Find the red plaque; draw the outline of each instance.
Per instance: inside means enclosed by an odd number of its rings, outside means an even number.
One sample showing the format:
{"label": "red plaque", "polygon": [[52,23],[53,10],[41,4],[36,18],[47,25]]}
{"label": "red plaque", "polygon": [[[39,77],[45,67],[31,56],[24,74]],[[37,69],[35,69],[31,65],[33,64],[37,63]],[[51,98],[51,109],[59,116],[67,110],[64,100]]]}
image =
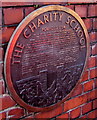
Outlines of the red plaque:
{"label": "red plaque", "polygon": [[62,6],[56,5],[52,5],[50,6],[42,7],[28,15],[20,24],[17,28],[12,36],[6,53],[5,62],[5,75],[8,86],[11,93],[15,101],[19,104],[27,109],[34,111],[39,111],[52,109],[66,100],[75,87],[77,82],[79,81],[82,76],[85,66],[87,60],[88,50],[88,36],[86,28],[83,22],[79,16],[73,11],[68,8]]}

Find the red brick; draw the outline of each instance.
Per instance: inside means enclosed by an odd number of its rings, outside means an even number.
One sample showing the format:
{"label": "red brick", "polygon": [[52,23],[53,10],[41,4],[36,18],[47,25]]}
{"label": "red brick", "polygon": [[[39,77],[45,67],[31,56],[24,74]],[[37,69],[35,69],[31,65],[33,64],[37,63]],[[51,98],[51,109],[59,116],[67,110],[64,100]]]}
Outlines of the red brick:
{"label": "red brick", "polygon": [[26,16],[32,12],[33,12],[35,8],[33,7],[25,7],[25,16]]}
{"label": "red brick", "polygon": [[81,81],[83,82],[89,79],[88,78],[89,71],[85,71]]}
{"label": "red brick", "polygon": [[90,42],[96,42],[97,38],[97,33],[96,32],[93,32],[89,33],[90,38]]}
{"label": "red brick", "polygon": [[73,90],[72,97],[82,94],[82,85],[78,85],[74,91]]}
{"label": "red brick", "polygon": [[94,78],[97,77],[97,68],[93,69],[91,69],[90,72],[90,78]]}
{"label": "red brick", "polygon": [[97,107],[97,100],[96,98],[93,102],[93,109],[96,109]]}
{"label": "red brick", "polygon": [[90,102],[88,103],[83,106],[82,107],[82,114],[84,114],[92,110],[93,109],[92,102]]}
{"label": "red brick", "polygon": [[23,117],[25,118],[21,120],[34,120],[36,119],[32,116],[34,115],[29,115],[31,116]]}
{"label": "red brick", "polygon": [[1,112],[0,115],[0,120],[5,120],[6,118],[6,112]]}
{"label": "red brick", "polygon": [[4,64],[0,63],[0,79],[3,79],[3,65]]}
{"label": "red brick", "polygon": [[23,9],[21,8],[5,8],[4,11],[4,20],[5,24],[15,24],[21,22],[21,21],[23,18]]}
{"label": "red brick", "polygon": [[92,80],[90,81],[89,81],[85,83],[84,84],[84,92],[86,92],[93,89],[94,81]]}
{"label": "red brick", "polygon": [[31,115],[29,116],[28,116],[21,120],[35,120],[33,116]]}
{"label": "red brick", "polygon": [[[0,27],[2,24],[2,8],[0,8]],[[0,3],[0,5],[1,5],[1,4]]]}
{"label": "red brick", "polygon": [[81,112],[81,108],[77,108],[73,110],[70,112],[70,118],[78,118],[76,117],[80,116]]}
{"label": "red brick", "polygon": [[92,19],[90,19],[86,18],[88,19],[83,19],[84,23],[85,23],[86,27],[88,30],[92,29]]}
{"label": "red brick", "polygon": [[97,89],[94,90],[89,92],[81,96],[76,97],[69,100],[64,103],[64,110],[65,112],[76,107],[81,105],[94,99],[97,97]]}
{"label": "red brick", "polygon": [[66,5],[68,6],[64,6],[69,8],[73,10],[74,10],[74,5]]}
{"label": "red brick", "polygon": [[[56,118],[65,118],[65,119],[66,120],[66,118],[70,118],[69,117],[69,113],[65,113],[61,115]],[[61,119],[56,119],[59,120]]]}
{"label": "red brick", "polygon": [[95,80],[95,88],[97,88],[97,77]]}
{"label": "red brick", "polygon": [[97,44],[96,44],[92,46],[92,55],[97,55]]}
{"label": "red brick", "polygon": [[0,102],[1,106],[0,104],[0,110],[3,110],[13,106],[16,105],[15,101],[8,95],[7,94],[3,94],[0,98]]}
{"label": "red brick", "polygon": [[88,114],[88,118],[97,118],[97,110],[95,110],[93,111]]}
{"label": "red brick", "polygon": [[87,115],[82,115],[84,116],[80,117],[80,120],[87,120],[82,118],[87,118]]}
{"label": "red brick", "polygon": [[2,29],[0,25],[0,44],[2,43],[2,30],[1,29]]}
{"label": "red brick", "polygon": [[76,107],[83,104],[83,103],[87,102],[87,95],[81,95],[83,96],[79,96],[69,100],[64,103],[64,111],[67,111]]}
{"label": "red brick", "polygon": [[4,80],[0,80],[0,95],[5,93],[5,85]]}
{"label": "red brick", "polygon": [[35,115],[35,118],[51,118],[56,116],[62,113],[63,107],[61,104],[60,106],[50,111],[46,112],[41,112]]}
{"label": "red brick", "polygon": [[96,98],[97,98],[97,89],[96,89],[92,91],[91,91],[85,95],[87,95],[87,100],[90,101]]}
{"label": "red brick", "polygon": [[89,5],[88,10],[88,17],[95,16],[97,16],[97,5]]}
{"label": "red brick", "polygon": [[24,2],[20,1],[22,2],[11,1],[13,2],[10,1],[9,3],[9,0],[5,1],[7,2],[2,2],[2,6],[20,6],[29,5],[33,5],[33,2],[26,1]]}
{"label": "red brick", "polygon": [[9,41],[11,36],[13,33],[16,27],[4,27],[2,30],[2,43],[5,43]]}
{"label": "red brick", "polygon": [[93,29],[97,29],[97,18],[94,18],[93,21]]}
{"label": "red brick", "polygon": [[97,57],[95,56],[93,56],[89,58],[88,61],[88,68],[92,68],[97,66]]}
{"label": "red brick", "polygon": [[0,61],[3,61],[3,58],[4,52],[2,47],[0,47]]}
{"label": "red brick", "polygon": [[15,118],[21,118],[24,114],[24,109],[18,107],[18,108],[11,109],[8,113],[8,117],[12,118],[10,119]]}
{"label": "red brick", "polygon": [[75,12],[77,12],[80,17],[87,17],[87,5],[76,5],[75,8]]}

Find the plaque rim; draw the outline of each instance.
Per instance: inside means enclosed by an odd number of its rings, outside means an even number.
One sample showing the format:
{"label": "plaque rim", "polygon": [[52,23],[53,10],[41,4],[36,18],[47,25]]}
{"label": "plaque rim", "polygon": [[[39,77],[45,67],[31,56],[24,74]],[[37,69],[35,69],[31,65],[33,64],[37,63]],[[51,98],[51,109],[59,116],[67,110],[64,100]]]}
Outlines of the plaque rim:
{"label": "plaque rim", "polygon": [[[81,82],[81,79],[84,74],[84,72],[86,68],[87,61],[89,56],[89,38],[88,33],[86,27],[84,23],[78,14],[69,8],[59,5],[48,5],[37,9],[32,12],[22,20],[18,26],[15,30],[11,37],[8,45],[7,48],[5,56],[4,65],[4,73],[7,85],[12,97],[18,104],[26,109],[30,110],[31,111],[37,112],[40,111],[45,111],[43,110],[47,111],[55,108],[56,107],[57,107],[67,100],[70,97],[74,90],[76,90],[77,85]],[[56,10],[63,11],[70,14],[71,15],[78,21],[81,26],[83,31],[85,35],[86,41],[87,41],[86,44],[87,49],[86,54],[85,62],[82,72],[78,81],[74,87],[67,96],[60,101],[61,102],[56,103],[53,105],[46,107],[41,108],[37,107],[32,107],[34,106],[29,105],[21,99],[17,93],[16,92],[13,86],[12,79],[11,81],[10,65],[11,62],[10,62],[12,54],[13,48],[14,50],[15,43],[16,43],[18,38],[22,31],[29,22],[39,15],[45,12],[52,11],[52,10]]]}

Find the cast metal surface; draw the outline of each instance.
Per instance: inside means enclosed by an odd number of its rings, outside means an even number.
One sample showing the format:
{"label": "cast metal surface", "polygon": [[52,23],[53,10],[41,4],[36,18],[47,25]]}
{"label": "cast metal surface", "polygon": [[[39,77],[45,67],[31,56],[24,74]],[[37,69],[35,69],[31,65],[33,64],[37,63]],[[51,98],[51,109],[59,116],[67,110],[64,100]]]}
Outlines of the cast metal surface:
{"label": "cast metal surface", "polygon": [[47,6],[39,9],[33,12],[26,17],[20,24],[16,30],[11,38],[7,51],[5,61],[5,74],[8,86],[11,93],[13,97],[18,103],[19,104],[27,109],[36,111],[40,111],[45,109],[50,109],[64,101],[66,97],[72,90],[76,85],[76,84],[81,77],[82,76],[86,61],[88,52],[88,36],[87,31],[82,21],[78,15],[76,13],[69,9],[61,6],[55,5],[50,5],[52,6]]}

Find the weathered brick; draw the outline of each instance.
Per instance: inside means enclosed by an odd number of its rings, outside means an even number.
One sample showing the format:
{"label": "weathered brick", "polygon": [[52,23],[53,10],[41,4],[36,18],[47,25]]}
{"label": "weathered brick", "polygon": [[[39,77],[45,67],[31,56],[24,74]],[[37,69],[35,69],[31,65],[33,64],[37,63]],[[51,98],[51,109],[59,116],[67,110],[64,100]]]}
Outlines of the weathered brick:
{"label": "weathered brick", "polygon": [[82,105],[82,114],[84,114],[92,110],[93,109],[92,102],[88,102],[90,103],[86,103],[83,107]]}
{"label": "weathered brick", "polygon": [[81,107],[77,108],[71,111],[70,114],[70,118],[76,118],[80,116],[81,112],[81,108],[79,108]]}
{"label": "weathered brick", "polygon": [[96,109],[97,107],[97,100],[96,98],[93,102],[93,109]]}
{"label": "weathered brick", "polygon": [[92,46],[92,55],[97,55],[97,42],[96,44]]}
{"label": "weathered brick", "polygon": [[92,68],[97,66],[97,57],[95,56],[93,56],[89,58],[88,61],[88,68]]}
{"label": "weathered brick", "polygon": [[0,45],[2,42],[2,29],[0,25]]}
{"label": "weathered brick", "polygon": [[0,80],[0,95],[5,93],[5,85],[4,80]]}
{"label": "weathered brick", "polygon": [[0,63],[0,79],[3,79],[3,63]]}
{"label": "weathered brick", "polygon": [[83,82],[89,79],[88,78],[89,71],[87,71],[89,70],[85,71],[83,76],[81,82]]}
{"label": "weathered brick", "polygon": [[0,120],[6,120],[6,112],[1,112],[0,115]]}
{"label": "weathered brick", "polygon": [[78,13],[79,16],[82,17],[87,17],[87,5],[76,5],[75,8],[75,12]]}
{"label": "weathered brick", "polygon": [[97,98],[97,89],[93,89],[95,90],[89,92],[86,94],[87,98],[87,100],[88,102],[96,98]]}
{"label": "weathered brick", "polygon": [[95,39],[97,42],[97,32],[95,32]]}
{"label": "weathered brick", "polygon": [[81,116],[79,120],[85,120],[86,117],[87,119],[87,115],[82,115],[84,116]]}
{"label": "weathered brick", "polygon": [[[2,8],[0,8],[0,27],[2,24]],[[1,5],[1,4],[0,3],[0,5]]]}
{"label": "weathered brick", "polygon": [[91,44],[92,42],[96,42],[97,40],[97,33],[95,32],[91,32],[90,34],[89,32],[90,40]]}
{"label": "weathered brick", "polygon": [[0,61],[3,61],[3,58],[4,52],[2,47],[0,47]]}
{"label": "weathered brick", "polygon": [[83,19],[84,23],[85,23],[86,27],[88,30],[92,29],[92,19],[86,18],[88,19]]}
{"label": "weathered brick", "polygon": [[16,27],[4,27],[2,30],[2,43],[5,43],[9,41],[11,37],[11,36],[13,33]]}
{"label": "weathered brick", "polygon": [[66,5],[68,6],[64,6],[69,8],[73,10],[74,10],[74,5]]}
{"label": "weathered brick", "polygon": [[47,112],[41,112],[36,114],[35,117],[36,118],[51,118],[56,116],[62,113],[63,107],[61,104],[60,106],[54,109]]}
{"label": "weathered brick", "polygon": [[94,90],[89,92],[83,95],[73,98],[69,100],[64,103],[64,112],[65,112],[76,107],[81,105],[94,99],[97,97],[97,89]]}
{"label": "weathered brick", "polygon": [[90,72],[90,78],[94,78],[97,77],[97,68],[93,68],[95,69],[91,69]]}
{"label": "weathered brick", "polygon": [[90,80],[92,81],[89,81],[85,83],[84,83],[83,87],[84,85],[84,92],[86,92],[93,89],[94,81],[95,80]]}
{"label": "weathered brick", "polygon": [[93,29],[97,29],[97,18],[94,18],[93,21]]}
{"label": "weathered brick", "polygon": [[13,2],[10,1],[9,3],[9,0],[6,2],[2,2],[2,6],[5,6],[3,7],[8,6],[8,7],[11,6],[15,6],[13,7],[18,6],[31,5],[33,5],[33,2],[25,1],[26,2],[18,1],[20,2],[14,1],[15,2],[11,1]]}
{"label": "weathered brick", "polygon": [[4,8],[4,20],[5,24],[15,24],[21,22],[21,21],[23,18],[23,9],[21,8]]}
{"label": "weathered brick", "polygon": [[35,8],[33,7],[25,7],[25,16],[26,16],[32,12],[33,12]]}
{"label": "weathered brick", "polygon": [[76,107],[83,104],[83,103],[87,102],[87,95],[81,95],[83,96],[79,96],[69,100],[64,103],[64,111],[67,111]]}
{"label": "weathered brick", "polygon": [[29,115],[31,116],[28,116],[21,120],[35,120],[33,116],[34,115]]}
{"label": "weathered brick", "polygon": [[1,97],[0,95],[0,102],[1,106],[0,104],[0,110],[2,110],[6,109],[15,105],[16,103],[9,95],[5,94],[4,93]]}
{"label": "weathered brick", "polygon": [[8,113],[8,117],[12,118],[10,119],[15,118],[21,118],[24,114],[24,109],[18,107],[18,108],[11,109]]}
{"label": "weathered brick", "polygon": [[[65,118],[65,120],[66,120],[66,117],[68,120],[69,116],[69,113],[65,113],[57,117],[57,119],[57,120],[60,120],[60,119]],[[61,118],[59,119],[58,118]]]}
{"label": "weathered brick", "polygon": [[81,85],[77,85],[76,89],[72,92],[72,97],[82,94],[82,85],[80,84]]}
{"label": "weathered brick", "polygon": [[97,109],[89,113],[87,118],[93,118],[91,119],[96,118],[97,118]]}
{"label": "weathered brick", "polygon": [[97,11],[96,13],[97,9],[97,5],[89,5],[88,8],[88,17],[95,16],[97,16]]}
{"label": "weathered brick", "polygon": [[95,88],[97,88],[97,77],[95,80]]}

